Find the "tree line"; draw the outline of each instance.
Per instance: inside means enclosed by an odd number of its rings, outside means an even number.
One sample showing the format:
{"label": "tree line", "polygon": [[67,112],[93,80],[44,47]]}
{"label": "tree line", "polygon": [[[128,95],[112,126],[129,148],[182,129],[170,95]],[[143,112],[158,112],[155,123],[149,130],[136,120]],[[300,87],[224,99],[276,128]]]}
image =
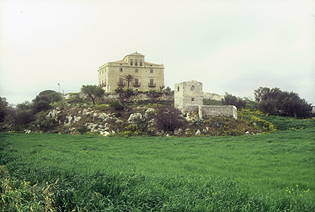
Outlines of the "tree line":
{"label": "tree line", "polygon": [[259,87],[256,91],[254,89],[255,101],[251,101],[247,98],[236,97],[231,94],[227,93],[222,101],[222,105],[235,105],[239,109],[247,107],[254,109],[257,109],[263,112],[266,116],[273,115],[277,115],[290,116],[296,118],[311,117],[312,106],[306,100],[301,98],[297,93],[293,92],[282,91],[278,88]]}

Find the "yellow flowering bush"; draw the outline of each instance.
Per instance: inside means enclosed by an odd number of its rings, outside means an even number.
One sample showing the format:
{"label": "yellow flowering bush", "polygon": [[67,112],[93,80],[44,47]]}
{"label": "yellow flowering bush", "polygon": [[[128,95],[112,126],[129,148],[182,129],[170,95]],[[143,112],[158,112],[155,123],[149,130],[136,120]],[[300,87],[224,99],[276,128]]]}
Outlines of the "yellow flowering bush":
{"label": "yellow flowering bush", "polygon": [[251,111],[248,109],[243,109],[238,112],[238,117],[249,122],[248,124],[252,125],[256,125],[261,128],[262,132],[265,133],[273,133],[277,131],[277,128],[270,122],[262,119],[256,116],[264,116],[264,114],[260,111]]}

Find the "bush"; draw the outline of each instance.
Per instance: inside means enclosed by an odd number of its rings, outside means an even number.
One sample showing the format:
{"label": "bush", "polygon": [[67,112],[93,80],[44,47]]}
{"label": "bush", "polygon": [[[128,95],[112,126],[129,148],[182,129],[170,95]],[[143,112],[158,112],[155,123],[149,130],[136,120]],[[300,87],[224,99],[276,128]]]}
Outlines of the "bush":
{"label": "bush", "polygon": [[133,94],[134,96],[134,93],[132,89],[130,88],[129,88],[124,91],[125,95],[124,93],[126,99],[129,99]]}
{"label": "bush", "polygon": [[146,134],[144,133],[143,133],[141,129],[136,125],[129,125],[123,129],[119,134],[121,136],[127,137],[132,136],[138,136]]}
{"label": "bush", "polygon": [[239,97],[234,96],[230,94],[226,93],[224,99],[222,99],[222,104],[225,105],[233,105],[237,107],[237,109],[240,109],[245,108],[246,104],[246,101]]}
{"label": "bush", "polygon": [[164,107],[160,106],[161,107],[158,107],[156,118],[156,128],[159,130],[166,132],[174,132],[175,129],[182,128],[186,126],[187,122],[181,115],[181,112],[173,107],[169,106]]}
{"label": "bush", "polygon": [[273,133],[277,131],[277,128],[270,122],[258,117],[259,116],[261,117],[265,115],[260,111],[251,111],[248,109],[243,109],[238,112],[238,115],[240,119],[247,121],[249,125],[256,125],[261,128],[262,131],[266,133]]}
{"label": "bush", "polygon": [[123,111],[124,110],[124,106],[119,102],[117,101],[113,101],[109,103],[110,107],[111,107],[117,111]]}
{"label": "bush", "polygon": [[39,113],[36,118],[35,125],[37,125],[41,131],[46,132],[54,130],[58,123],[52,118],[50,117],[48,117],[44,114],[46,113]]}
{"label": "bush", "polygon": [[79,134],[84,134],[88,131],[87,126],[83,125],[82,125],[76,130],[79,132],[81,133]]}

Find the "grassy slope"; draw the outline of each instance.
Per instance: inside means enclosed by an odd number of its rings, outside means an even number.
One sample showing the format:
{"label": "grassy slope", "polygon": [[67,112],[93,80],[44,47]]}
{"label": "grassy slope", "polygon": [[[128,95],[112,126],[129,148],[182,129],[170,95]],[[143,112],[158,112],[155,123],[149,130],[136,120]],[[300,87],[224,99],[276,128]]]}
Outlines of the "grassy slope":
{"label": "grassy slope", "polygon": [[[186,206],[183,210],[219,210],[244,209],[245,205],[265,210],[272,210],[278,208],[294,208],[294,204],[314,210],[315,198],[315,128],[310,128],[299,132],[293,130],[267,135],[244,136],[234,137],[207,137],[183,138],[161,137],[105,137],[35,134],[26,135],[20,134],[1,134],[1,143],[4,147],[1,152],[1,164],[5,163],[12,176],[29,179],[32,184],[44,181],[54,182],[58,178],[65,191],[71,188],[72,194],[77,201],[68,207],[72,209],[76,206],[88,207],[84,199],[96,191],[111,201],[123,201],[125,206],[123,210],[153,208],[159,210],[168,204],[169,210]],[[214,198],[215,194],[209,196],[209,192],[214,189],[218,192],[217,203]],[[119,208],[121,203],[116,202],[112,207]],[[119,191],[115,195],[109,191]],[[125,192],[128,197],[120,196]],[[226,195],[232,195],[227,200]],[[144,202],[150,202],[145,207]],[[110,205],[104,203],[104,208]],[[108,188],[104,184],[113,186]],[[80,196],[84,192],[86,197]],[[231,182],[233,186],[229,189]]]}

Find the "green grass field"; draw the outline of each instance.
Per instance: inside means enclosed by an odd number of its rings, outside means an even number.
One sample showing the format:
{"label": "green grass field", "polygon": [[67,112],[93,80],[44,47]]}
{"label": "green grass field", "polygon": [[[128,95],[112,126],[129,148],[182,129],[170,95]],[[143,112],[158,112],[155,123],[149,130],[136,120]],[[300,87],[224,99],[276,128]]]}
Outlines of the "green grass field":
{"label": "green grass field", "polygon": [[[9,172],[12,179],[30,181],[30,186],[35,184],[44,187],[46,182],[55,187],[52,196],[56,210],[65,211],[198,211],[315,211],[315,128],[309,128],[302,130],[288,130],[272,134],[254,135],[231,137],[196,137],[186,138],[164,137],[115,137],[81,136],[50,134],[0,134],[0,165],[5,165]],[[7,203],[2,201],[1,205],[4,209]],[[29,211],[26,200],[25,211]]]}

